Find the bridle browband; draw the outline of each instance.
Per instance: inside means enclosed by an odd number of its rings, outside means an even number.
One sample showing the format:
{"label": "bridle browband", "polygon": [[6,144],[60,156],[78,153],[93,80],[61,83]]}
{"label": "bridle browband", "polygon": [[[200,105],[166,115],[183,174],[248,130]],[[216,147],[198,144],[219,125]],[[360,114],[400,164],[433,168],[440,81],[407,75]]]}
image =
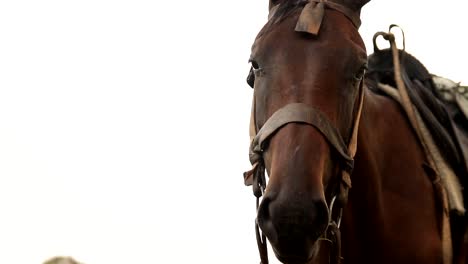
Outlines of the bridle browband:
{"label": "bridle browband", "polygon": [[[255,114],[255,94],[253,98],[250,125],[250,134],[251,142],[249,152],[249,159],[252,165],[252,169],[244,173],[244,183],[248,186],[252,185],[254,195],[256,199],[256,207],[258,211],[259,201],[266,188],[264,153],[266,149],[266,143],[276,132],[289,123],[300,123],[310,125],[317,129],[325,138],[329,144],[339,155],[340,183],[335,195],[331,199],[329,207],[329,224],[325,232],[326,240],[331,241],[333,247],[330,256],[330,263],[341,263],[341,237],[339,229],[343,208],[347,201],[349,188],[351,188],[351,180],[350,176],[354,167],[354,158],[357,147],[357,138],[364,97],[363,78],[359,83],[359,95],[357,112],[354,118],[350,140],[346,145],[339,132],[320,110],[303,103],[289,103],[275,112],[257,132]],[[319,25],[307,25],[303,22],[310,18],[310,14],[306,14],[307,18],[302,19],[303,11],[296,26],[296,31],[307,32],[317,35],[324,13],[322,9],[326,7],[341,12],[352,21],[357,29],[360,24],[359,16],[340,4],[323,0],[311,0],[303,9],[309,8],[313,15],[322,17],[313,17],[312,22]],[[255,231],[261,260],[261,264],[268,264],[267,245],[266,237],[260,230],[256,218],[255,223]],[[338,210],[337,218],[333,219],[334,210]],[[310,32],[311,28],[317,32]]]}
{"label": "bridle browband", "polygon": [[302,10],[295,28],[295,31],[300,32],[306,32],[310,34],[317,35],[321,25],[324,15],[326,9],[331,9],[339,12],[346,16],[352,23],[358,30],[361,24],[360,16],[359,12],[354,12],[349,8],[339,3],[335,2],[331,0],[309,0]]}

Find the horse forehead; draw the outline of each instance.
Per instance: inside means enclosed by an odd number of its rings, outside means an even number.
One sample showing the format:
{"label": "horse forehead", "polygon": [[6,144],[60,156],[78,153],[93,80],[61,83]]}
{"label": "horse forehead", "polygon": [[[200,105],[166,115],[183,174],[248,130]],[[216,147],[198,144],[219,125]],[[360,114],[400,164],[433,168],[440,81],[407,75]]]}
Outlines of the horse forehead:
{"label": "horse forehead", "polygon": [[352,49],[356,49],[366,57],[367,57],[364,43],[358,32],[354,27],[346,26],[349,22],[344,16],[333,10],[327,10],[326,19],[326,25],[321,27],[319,35],[315,36],[309,35],[305,33],[295,31],[294,29],[299,16],[300,12],[296,12],[296,14],[288,17],[281,22],[271,25],[266,25],[268,31],[259,33],[254,42],[251,49],[253,55],[260,55],[271,56],[278,50],[278,55],[291,54],[291,50],[304,54],[315,55],[322,52],[332,52],[337,55],[346,52],[348,52]]}

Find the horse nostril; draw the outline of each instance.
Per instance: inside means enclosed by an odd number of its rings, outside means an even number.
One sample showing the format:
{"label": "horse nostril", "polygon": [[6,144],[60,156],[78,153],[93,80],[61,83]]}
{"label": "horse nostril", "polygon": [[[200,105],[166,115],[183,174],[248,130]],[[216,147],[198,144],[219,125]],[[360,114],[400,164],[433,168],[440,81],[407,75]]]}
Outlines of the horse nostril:
{"label": "horse nostril", "polygon": [[322,235],[325,231],[328,224],[328,209],[325,203],[321,200],[297,205],[292,205],[288,208],[281,208],[279,212],[275,214],[274,224],[278,229],[279,237],[295,238],[315,240]]}
{"label": "horse nostril", "polygon": [[257,218],[259,218],[259,221],[263,221],[268,220],[270,216],[269,211],[269,205],[271,201],[271,199],[264,197],[258,209],[257,214]]}
{"label": "horse nostril", "polygon": [[257,222],[263,233],[267,236],[270,241],[271,242],[272,242],[277,240],[277,234],[274,227],[271,214],[271,209],[270,204],[271,206],[272,198],[269,196],[264,196],[260,205],[257,212]]}

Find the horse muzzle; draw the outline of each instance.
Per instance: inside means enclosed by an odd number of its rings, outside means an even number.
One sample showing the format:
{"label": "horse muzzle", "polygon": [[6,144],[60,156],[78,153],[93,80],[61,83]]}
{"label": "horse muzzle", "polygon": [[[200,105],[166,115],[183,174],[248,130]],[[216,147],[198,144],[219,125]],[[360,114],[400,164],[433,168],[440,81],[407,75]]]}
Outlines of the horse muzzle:
{"label": "horse muzzle", "polygon": [[270,242],[278,259],[285,263],[306,263],[314,256],[316,249],[316,241],[325,233],[328,223],[328,208],[324,200],[320,199],[316,200],[305,199],[305,197],[295,196],[296,199],[275,197],[271,196],[267,193],[262,201],[258,211],[257,219],[259,226]]}

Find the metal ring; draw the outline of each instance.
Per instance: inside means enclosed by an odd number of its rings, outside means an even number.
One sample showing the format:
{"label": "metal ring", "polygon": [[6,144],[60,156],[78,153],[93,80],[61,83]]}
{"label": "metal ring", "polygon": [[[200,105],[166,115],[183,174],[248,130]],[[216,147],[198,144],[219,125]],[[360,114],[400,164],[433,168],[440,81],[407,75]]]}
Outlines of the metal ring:
{"label": "metal ring", "polygon": [[329,222],[331,221],[332,217],[333,207],[337,197],[337,195],[335,195],[332,199],[330,203],[329,210]]}
{"label": "metal ring", "polygon": [[343,208],[341,208],[339,214],[337,221],[337,227],[340,228],[341,221],[343,212]]}
{"label": "metal ring", "polygon": [[[333,207],[337,197],[337,195],[335,195],[332,199],[330,203],[329,210],[329,223],[333,221],[332,220]],[[340,208],[339,214],[336,222],[338,229],[340,226],[342,217],[343,209],[344,208]]]}

